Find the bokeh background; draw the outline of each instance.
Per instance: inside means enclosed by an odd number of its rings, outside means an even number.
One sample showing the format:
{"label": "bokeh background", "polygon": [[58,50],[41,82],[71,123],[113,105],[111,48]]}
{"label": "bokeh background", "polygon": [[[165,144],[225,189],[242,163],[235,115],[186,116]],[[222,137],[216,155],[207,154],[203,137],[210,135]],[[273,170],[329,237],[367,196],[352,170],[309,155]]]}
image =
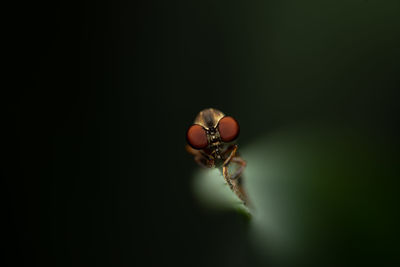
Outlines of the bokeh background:
{"label": "bokeh background", "polygon": [[[3,184],[3,218],[7,223],[2,240],[8,266],[251,266],[273,266],[315,263],[319,266],[341,266],[367,262],[379,266],[395,266],[399,262],[398,227],[398,178],[400,59],[400,2],[396,0],[282,1],[195,1],[32,2],[15,4],[6,11],[10,17],[5,24],[4,52],[13,58],[7,66],[11,73],[12,85],[3,99],[8,110],[4,117]],[[198,167],[185,151],[185,132],[200,109],[214,107],[238,119],[241,126],[240,148],[248,155],[249,177],[254,173],[258,210],[280,210],[276,213],[265,212],[263,216],[279,218],[280,231],[297,239],[289,249],[278,249],[263,242],[253,242],[253,222],[233,210],[219,211],[207,209],[200,204],[192,191],[193,174]],[[265,240],[278,231],[268,228],[261,236]]]}

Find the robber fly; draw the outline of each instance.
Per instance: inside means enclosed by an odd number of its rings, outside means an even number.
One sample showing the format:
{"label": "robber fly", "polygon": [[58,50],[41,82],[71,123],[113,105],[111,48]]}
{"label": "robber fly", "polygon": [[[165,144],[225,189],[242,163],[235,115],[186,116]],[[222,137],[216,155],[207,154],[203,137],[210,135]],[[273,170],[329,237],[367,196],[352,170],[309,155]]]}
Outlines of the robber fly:
{"label": "robber fly", "polygon": [[[247,163],[239,156],[237,151],[238,147],[235,142],[238,137],[240,130],[238,122],[232,117],[228,116],[216,109],[208,108],[199,112],[193,123],[188,129],[186,135],[187,143],[186,147],[187,151],[193,155],[196,162],[200,165],[207,168],[218,168],[222,171],[222,175],[232,191],[246,204],[247,202],[247,196],[243,187],[241,175]],[[236,163],[238,167],[231,175],[228,171],[228,167],[232,162]]]}

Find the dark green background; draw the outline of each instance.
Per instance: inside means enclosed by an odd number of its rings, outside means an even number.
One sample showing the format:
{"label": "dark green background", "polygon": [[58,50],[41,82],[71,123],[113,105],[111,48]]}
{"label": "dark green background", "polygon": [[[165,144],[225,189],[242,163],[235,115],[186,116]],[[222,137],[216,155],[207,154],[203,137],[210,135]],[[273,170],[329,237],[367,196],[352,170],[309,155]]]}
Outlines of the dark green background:
{"label": "dark green background", "polygon": [[4,154],[4,218],[10,224],[4,231],[11,237],[4,240],[4,249],[13,265],[38,266],[163,266],[170,264],[181,266],[242,266],[265,265],[269,258],[256,256],[247,237],[248,222],[235,212],[211,212],[198,205],[190,189],[192,172],[198,167],[184,150],[186,129],[201,108],[215,107],[237,118],[241,125],[240,147],[248,145],[256,138],[291,125],[328,125],[339,128],[345,127],[377,136],[397,152],[399,131],[398,91],[400,87],[400,2],[370,0],[310,1],[186,1],[98,2],[22,3],[8,9],[11,18],[7,22],[6,53],[12,57],[8,68],[13,73],[11,95],[3,98],[8,109],[4,131],[10,135]]}

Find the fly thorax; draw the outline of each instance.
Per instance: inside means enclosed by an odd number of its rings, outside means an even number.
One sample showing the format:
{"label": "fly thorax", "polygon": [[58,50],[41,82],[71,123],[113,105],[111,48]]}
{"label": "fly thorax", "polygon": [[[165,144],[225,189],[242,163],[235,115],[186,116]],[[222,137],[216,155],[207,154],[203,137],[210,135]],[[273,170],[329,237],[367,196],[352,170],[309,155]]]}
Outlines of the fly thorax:
{"label": "fly thorax", "polygon": [[210,147],[209,145],[211,152],[212,156],[217,159],[221,159],[221,148],[222,144],[220,136],[218,131],[214,128],[210,128],[208,132],[208,136]]}

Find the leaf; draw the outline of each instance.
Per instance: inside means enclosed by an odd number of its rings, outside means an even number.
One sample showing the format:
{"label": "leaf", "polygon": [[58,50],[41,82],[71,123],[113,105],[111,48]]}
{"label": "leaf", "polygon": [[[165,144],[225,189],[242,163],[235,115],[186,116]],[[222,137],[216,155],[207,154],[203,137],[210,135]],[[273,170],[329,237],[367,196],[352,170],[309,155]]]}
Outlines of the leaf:
{"label": "leaf", "polygon": [[[390,147],[352,130],[338,129],[296,128],[263,137],[240,150],[242,157],[248,162],[244,173],[245,186],[252,204],[249,237],[262,258],[268,255],[283,264],[294,265],[302,263],[320,265],[328,259],[333,263],[340,264],[342,260],[358,262],[373,252],[377,259],[384,257],[394,258],[399,253],[395,236],[399,237],[397,228],[398,220],[396,214],[398,199],[396,189],[398,185],[397,181],[398,165],[395,161],[391,161]],[[212,208],[244,210],[239,199],[229,189],[218,170],[197,172],[194,187],[196,194],[201,202]]]}

